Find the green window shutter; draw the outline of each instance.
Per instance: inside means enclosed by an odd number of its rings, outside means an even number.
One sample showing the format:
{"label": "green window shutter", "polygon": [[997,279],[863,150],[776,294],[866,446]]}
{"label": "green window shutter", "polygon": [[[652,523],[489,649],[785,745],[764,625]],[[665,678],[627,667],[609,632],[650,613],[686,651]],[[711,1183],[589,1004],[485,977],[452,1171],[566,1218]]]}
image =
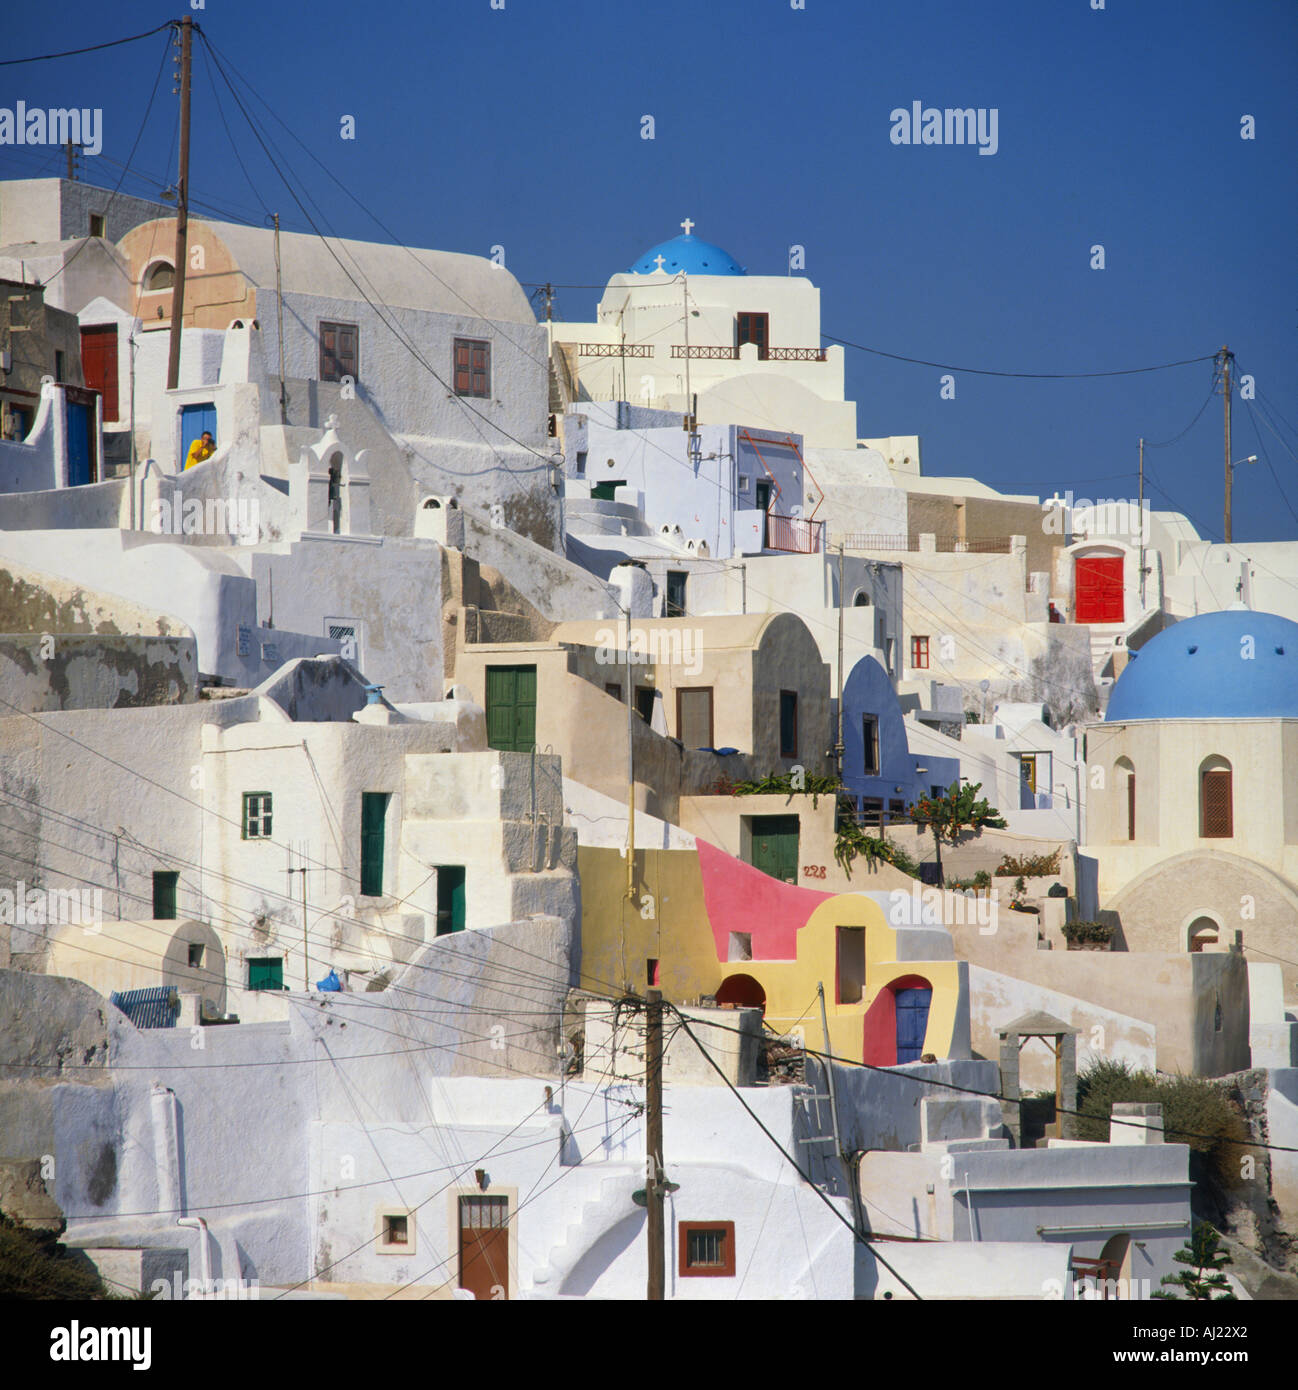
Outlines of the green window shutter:
{"label": "green window shutter", "polygon": [[175,920],[177,916],[178,871],[158,871],[153,873],[153,920]]}
{"label": "green window shutter", "polygon": [[248,958],[248,989],[253,990],[264,990],[269,989],[278,990],[283,988],[283,958]]}
{"label": "green window shutter", "polygon": [[529,752],[534,748],[537,694],[537,674],[535,666],[517,668],[516,691],[515,738],[514,751]]}
{"label": "green window shutter", "polygon": [[486,703],[488,742],[490,748],[502,751],[530,751],[534,748],[537,693],[536,666],[488,667],[486,671]]}
{"label": "green window shutter", "polygon": [[362,796],[361,863],[361,894],[367,896],[381,896],[383,892],[384,840],[385,823],[389,794],[385,793],[365,792]]}

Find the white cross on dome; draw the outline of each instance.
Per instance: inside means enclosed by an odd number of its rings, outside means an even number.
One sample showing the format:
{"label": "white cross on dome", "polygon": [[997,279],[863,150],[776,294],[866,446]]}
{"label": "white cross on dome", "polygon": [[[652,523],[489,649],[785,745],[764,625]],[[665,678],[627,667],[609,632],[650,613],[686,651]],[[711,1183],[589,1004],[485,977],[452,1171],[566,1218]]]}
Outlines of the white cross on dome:
{"label": "white cross on dome", "polygon": [[680,224],[687,236],[691,234],[692,229],[695,224],[693,220],[688,217]]}
{"label": "white cross on dome", "polygon": [[654,263],[659,271],[661,271],[665,262],[665,258],[660,252],[654,259]]}

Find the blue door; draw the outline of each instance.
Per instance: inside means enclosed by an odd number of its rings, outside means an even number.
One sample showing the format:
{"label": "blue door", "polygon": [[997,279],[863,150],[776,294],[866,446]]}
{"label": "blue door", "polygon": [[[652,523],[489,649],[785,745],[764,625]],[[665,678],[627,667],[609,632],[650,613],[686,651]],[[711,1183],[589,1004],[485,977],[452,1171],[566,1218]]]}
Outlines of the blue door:
{"label": "blue door", "polygon": [[181,412],[181,450],[178,467],[182,469],[188,456],[190,445],[205,432],[211,432],[214,442],[217,438],[216,431],[217,418],[214,403],[183,405]]}
{"label": "blue door", "polygon": [[896,1014],[896,1040],[897,1064],[918,1061],[922,1055],[932,993],[931,987],[899,989],[895,994]]}
{"label": "blue door", "polygon": [[93,481],[92,436],[94,417],[89,405],[67,401],[67,414],[68,480],[70,486],[86,485]]}

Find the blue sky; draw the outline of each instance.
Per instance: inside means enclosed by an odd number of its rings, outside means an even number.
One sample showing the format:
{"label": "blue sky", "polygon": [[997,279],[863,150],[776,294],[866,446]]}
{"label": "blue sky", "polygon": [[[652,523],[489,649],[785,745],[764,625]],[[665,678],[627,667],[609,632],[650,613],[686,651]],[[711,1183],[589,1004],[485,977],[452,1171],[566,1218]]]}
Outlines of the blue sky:
{"label": "blue sky", "polygon": [[[828,334],[906,357],[1013,372],[1084,372],[1130,368],[1209,355],[1226,342],[1255,381],[1260,401],[1235,404],[1234,456],[1266,455],[1235,474],[1234,537],[1279,540],[1298,536],[1298,278],[1293,267],[1298,210],[1298,8],[1288,0],[1110,0],[1097,12],[1088,0],[910,0],[898,5],[830,0],[663,0],[650,6],[598,0],[437,0],[427,5],[275,4],[211,0],[194,17],[237,72],[360,202],[351,202],[262,110],[289,170],[307,186],[332,234],[388,240],[367,210],[408,243],[485,254],[498,243],[520,281],[597,286],[688,217],[754,273],[783,274],[789,244],[803,244]],[[848,350],[847,379],[862,435],[920,434],[926,473],[970,474],[1007,491],[1134,497],[1137,439],[1168,440],[1184,431],[1208,398],[1212,364],[1094,381],[1024,381],[957,373],[955,400],[940,400],[940,371]],[[103,107],[104,158],[84,161],[89,181],[114,186],[140,126],[166,39],[160,35],[103,53],[0,71],[0,102]],[[236,163],[201,53],[196,58],[192,198],[253,222],[275,208],[289,228],[309,229],[222,86],[223,107],[248,175]],[[139,32],[185,12],[182,0],[138,0],[116,7],[66,0],[56,8],[26,7],[6,20],[7,55],[49,52]],[[1221,534],[1222,401],[1215,396],[1176,446],[1146,452],[1151,474],[1208,535]],[[997,108],[999,150],[891,144],[889,112],[918,100],[929,106]],[[124,191],[155,195],[174,169],[175,103],[166,71]],[[56,172],[58,156],[0,146],[0,177]],[[557,309],[566,319],[592,318],[598,289],[561,289]],[[340,140],[341,115],[356,117],[356,140]],[[1256,140],[1239,138],[1243,115],[1255,117]],[[1092,245],[1104,245],[1106,269],[1090,269]],[[655,140],[641,140],[642,115],[655,116]]]}

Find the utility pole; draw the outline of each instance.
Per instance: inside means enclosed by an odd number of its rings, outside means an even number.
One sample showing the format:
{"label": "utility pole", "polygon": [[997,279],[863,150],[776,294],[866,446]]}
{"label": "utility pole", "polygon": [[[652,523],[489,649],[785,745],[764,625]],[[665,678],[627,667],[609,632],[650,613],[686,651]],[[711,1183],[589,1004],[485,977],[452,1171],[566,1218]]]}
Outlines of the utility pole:
{"label": "utility pole", "polygon": [[551,283],[547,282],[543,287],[543,291],[545,299],[545,317],[548,324],[552,319],[553,287]]}
{"label": "utility pole", "polygon": [[1223,346],[1218,355],[1221,363],[1223,387],[1224,415],[1225,476],[1224,483],[1224,540],[1229,544],[1232,539],[1232,474],[1231,408],[1232,400],[1231,365],[1233,355],[1227,346]]}
{"label": "utility pole", "polygon": [[70,181],[76,181],[75,147],[70,138],[65,143],[67,178]]}
{"label": "utility pole", "polygon": [[832,1048],[827,1022],[827,1014],[823,982],[818,982],[818,997],[821,1016],[825,1053],[823,1063],[827,1081],[835,1148],[839,1157],[852,1206],[854,1228],[859,1236],[864,1233],[863,1214],[860,1209],[859,1186],[854,1168],[842,1142],[832,1060]]}
{"label": "utility pole", "polygon": [[681,275],[683,289],[685,370],[685,429],[692,433],[694,423],[690,411],[692,397],[691,390],[690,346],[689,341],[689,316],[688,275],[683,271]]}
{"label": "utility pole", "polygon": [[1145,603],[1145,526],[1143,504],[1143,463],[1144,441],[1142,436],[1139,440],[1138,495],[1138,512],[1140,531],[1139,570],[1139,586],[1141,610],[1143,614]]}
{"label": "utility pole", "polygon": [[277,329],[279,366],[281,422],[287,424],[287,410],[283,316],[280,240],[280,218],[277,212],[272,214],[274,229],[274,250],[276,275]]}
{"label": "utility pole", "polygon": [[309,992],[310,986],[309,967],[307,888],[307,870],[305,846],[301,852],[302,863],[300,867],[292,867],[292,852],[290,851],[290,866],[287,870],[289,877],[296,873],[301,874],[303,940],[304,952],[303,968],[304,974],[304,988]]}
{"label": "utility pole", "polygon": [[[628,828],[626,897],[629,902],[635,899],[635,799],[634,766],[634,733],[635,707],[630,635],[631,612],[629,606],[625,611],[624,648],[627,714]],[[628,585],[628,606],[631,600],[630,589]]]}
{"label": "utility pole", "polygon": [[665,1234],[662,1110],[662,997],[660,989],[646,989],[646,1195],[648,1255],[647,1301],[663,1301],[665,1297]]}
{"label": "utility pole", "polygon": [[178,386],[186,270],[188,254],[187,239],[190,130],[191,63],[192,49],[192,19],[187,16],[180,21],[180,122],[174,281],[170,330],[167,390],[175,390]]}
{"label": "utility pole", "polygon": [[842,781],[844,747],[843,732],[844,603],[845,599],[843,586],[844,578],[844,543],[840,540],[838,548],[838,599],[837,668],[837,706],[835,756],[837,779]]}

